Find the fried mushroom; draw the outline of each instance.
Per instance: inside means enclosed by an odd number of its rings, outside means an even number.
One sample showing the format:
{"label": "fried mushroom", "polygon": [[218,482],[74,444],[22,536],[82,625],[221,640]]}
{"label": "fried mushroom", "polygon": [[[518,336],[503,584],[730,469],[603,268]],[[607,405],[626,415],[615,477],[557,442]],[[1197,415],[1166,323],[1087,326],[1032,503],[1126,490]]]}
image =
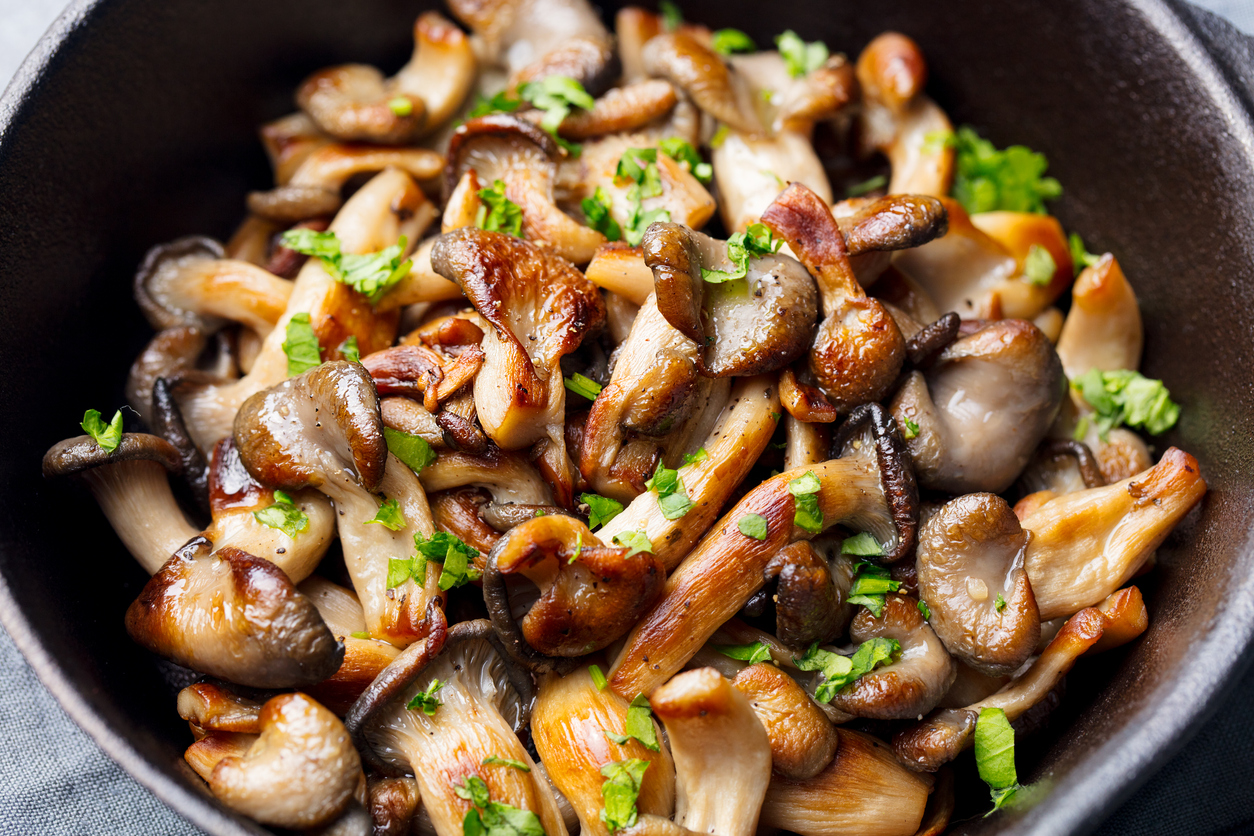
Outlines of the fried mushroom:
{"label": "fried mushroom", "polygon": [[839,740],[836,729],[805,691],[794,679],[772,664],[758,663],[750,665],[733,677],[732,685],[744,695],[767,731],[770,740],[772,765],[775,774],[794,779],[812,778],[826,767],[836,752]]}

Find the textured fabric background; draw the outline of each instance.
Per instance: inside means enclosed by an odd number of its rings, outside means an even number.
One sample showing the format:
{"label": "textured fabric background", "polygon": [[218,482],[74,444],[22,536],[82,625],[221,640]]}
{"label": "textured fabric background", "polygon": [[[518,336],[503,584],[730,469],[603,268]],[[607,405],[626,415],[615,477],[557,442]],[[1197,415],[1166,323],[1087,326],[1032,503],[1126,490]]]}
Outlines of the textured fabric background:
{"label": "textured fabric background", "polygon": [[[6,633],[0,632],[0,836],[162,836],[200,833],[115,765],[64,713],[29,668]],[[1252,671],[1192,742],[1098,829],[1097,836],[1224,836],[1254,832],[1254,675]],[[65,5],[64,0],[0,0],[0,82],[6,83],[41,34]],[[1245,31],[1254,35],[1254,0],[1202,0],[1198,4],[1229,19]]]}

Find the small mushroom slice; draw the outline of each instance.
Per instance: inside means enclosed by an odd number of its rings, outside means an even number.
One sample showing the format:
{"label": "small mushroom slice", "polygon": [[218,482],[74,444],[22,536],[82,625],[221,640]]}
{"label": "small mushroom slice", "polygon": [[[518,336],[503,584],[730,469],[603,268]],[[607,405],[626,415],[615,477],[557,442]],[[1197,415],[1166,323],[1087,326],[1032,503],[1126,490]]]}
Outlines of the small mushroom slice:
{"label": "small mushroom slice", "polygon": [[1023,521],[1023,527],[1034,534],[1026,551],[1026,566],[1042,620],[1065,616],[1101,601],[1129,580],[1188,512],[1199,502],[1208,488],[1194,457],[1172,446],[1152,469],[1111,485],[1080,491],[1050,500]]}
{"label": "small mushroom slice", "polygon": [[733,73],[718,54],[692,34],[681,30],[657,35],[646,43],[641,52],[644,70],[652,76],[665,78],[692,98],[698,107],[718,120],[745,134],[756,135],[764,133],[764,128],[757,114],[750,87],[737,73]]}
{"label": "small mushroom slice", "polygon": [[1040,632],[1040,617],[1024,565],[1024,554],[1030,538],[1004,499],[993,494],[982,493],[963,496],[946,503],[928,522],[920,533],[917,557],[919,595],[930,609],[929,623],[951,654],[977,670],[992,676],[1012,674],[1033,654]]}
{"label": "small mushroom slice", "polygon": [[181,473],[182,466],[178,451],[164,439],[148,434],[124,433],[118,448],[108,454],[89,435],[70,438],[56,444],[45,454],[42,465],[44,477],[76,476],[86,483],[104,514],[127,549],[150,575],[156,573],[179,548],[199,533],[186,519],[169,485],[168,473]]}
{"label": "small mushroom slice", "polygon": [[[567,515],[547,514],[516,525],[501,539],[488,557],[484,579],[484,599],[497,632],[514,658],[529,666],[540,657],[575,657],[601,650],[622,636],[657,598],[664,581],[664,572],[655,555],[643,551],[629,556],[627,548],[607,547],[580,521]],[[521,575],[540,589],[540,595],[517,626],[511,613],[506,578]]]}
{"label": "small mushroom slice", "polygon": [[653,269],[658,309],[670,324],[698,345],[697,366],[699,373],[712,377],[753,375],[776,371],[803,355],[811,343],[819,298],[812,278],[797,260],[776,253],[749,258],[745,279],[711,283],[703,279],[703,269],[724,270],[734,267],[726,258],[727,244],[676,223],[653,223],[646,232],[642,244],[646,265]]}
{"label": "small mushroom slice", "polygon": [[[469,803],[454,792],[472,774],[487,783],[492,799],[537,814],[546,833],[556,836],[567,834],[548,781],[543,778],[515,732],[527,726],[533,693],[529,678],[509,666],[507,657],[494,647],[492,626],[485,620],[462,622],[446,630],[441,619],[438,626],[425,638],[410,646],[380,675],[349,712],[346,723],[362,755],[371,766],[387,775],[413,774],[420,790],[423,805],[438,836],[459,836]],[[531,772],[482,764],[489,757],[520,761],[531,768]],[[431,711],[406,705],[435,686],[437,679],[440,684],[432,694],[439,705],[426,702]]]}
{"label": "small mushroom slice", "polygon": [[337,671],[326,679],[305,689],[308,694],[340,716],[344,715],[356,700],[384,668],[393,661],[400,652],[398,648],[384,641],[368,638],[364,611],[357,597],[352,591],[315,575],[300,584],[299,589],[317,608],[332,633],[345,647],[344,659]]}
{"label": "small mushroom slice", "polygon": [[1030,321],[1002,319],[952,343],[926,372],[913,372],[892,400],[891,411],[903,427],[908,420],[919,427],[917,435],[907,443],[921,487],[955,493],[978,491],[1001,492],[1010,486],[1029,461],[1062,407],[1066,386],[1059,359],[1048,339]]}
{"label": "small mushroom slice", "polygon": [[[1026,495],[1048,490],[1053,497],[1089,488],[1105,486],[1106,482],[1098,462],[1091,449],[1082,441],[1055,438],[1044,440],[1031,461],[1020,476],[1018,482]],[[1140,471],[1149,467],[1148,463]]]}
{"label": "small mushroom slice", "polygon": [[944,204],[938,199],[923,195],[890,195],[876,199],[858,198],[846,200],[833,206],[833,214],[842,232],[853,269],[862,287],[870,287],[890,265],[893,252],[917,247],[944,236],[948,229],[948,215]]}
{"label": "small mushroom slice", "polygon": [[732,685],[744,695],[767,731],[770,741],[773,770],[776,774],[795,779],[812,778],[828,765],[836,751],[839,740],[835,727],[796,681],[773,664],[757,663],[747,667],[732,678]]}
{"label": "small mushroom slice", "polygon": [[[737,613],[765,583],[764,569],[779,549],[788,543],[817,533],[798,528],[793,522],[797,505],[788,483],[812,473],[820,485],[816,497],[824,528],[841,523],[872,532],[887,547],[889,561],[914,547],[913,524],[901,521],[901,516],[917,518],[917,494],[903,465],[897,429],[886,421],[874,421],[875,437],[860,438],[853,454],[769,479],[746,494],[709,532],[668,578],[661,600],[636,624],[616,659],[610,677],[611,686],[621,695],[648,693],[680,669],[725,622]],[[750,513],[766,519],[768,535],[761,541],[739,532],[739,521]]]}
{"label": "small mushroom slice", "polygon": [[763,827],[789,831],[805,836],[912,836],[919,830],[932,786],[923,778],[904,769],[884,744],[871,736],[841,728],[837,730],[839,746],[834,757],[822,772],[812,778],[800,779],[777,775],[772,779],[762,806],[760,823]]}
{"label": "small mushroom slice", "polygon": [[638,306],[644,306],[649,296],[654,293],[654,280],[652,271],[645,263],[643,253],[640,248],[633,248],[622,242],[612,242],[599,249],[585,270],[587,278],[602,289],[617,294]]}
{"label": "small mushroom slice", "polygon": [[917,600],[901,595],[889,594],[880,617],[863,607],[853,619],[849,636],[857,643],[880,637],[894,639],[901,645],[901,654],[898,660],[873,670],[838,692],[830,703],[836,708],[854,716],[885,720],[914,718],[928,712],[938,704],[957,676],[955,663],[917,607]]}
{"label": "small mushroom slice", "polygon": [[840,411],[847,411],[860,404],[881,399],[897,377],[905,360],[905,340],[895,322],[879,300],[867,297],[853,273],[842,234],[825,200],[803,185],[793,184],[776,199],[763,215],[763,222],[783,237],[816,280],[822,300],[823,316],[809,358],[809,367],[825,394]]}
{"label": "small mushroom slice", "polygon": [[649,79],[611,89],[596,99],[593,109],[573,112],[563,120],[557,131],[563,138],[580,141],[606,135],[634,131],[664,116],[674,108],[678,100],[674,87],[663,79]]}
{"label": "small mushroom slice", "polygon": [[472,486],[486,489],[498,506],[520,505],[534,508],[554,505],[552,492],[535,467],[522,452],[504,452],[495,447],[489,447],[482,456],[450,450],[440,451],[435,461],[423,468],[419,478],[427,492],[434,492]]}
{"label": "small mushroom slice", "polygon": [[1114,257],[1108,253],[1102,256],[1098,263],[1085,269],[1076,280],[1072,290],[1072,303],[1057,344],[1057,350],[1065,371],[1070,379],[1075,379],[1094,368],[1108,371],[1139,368],[1143,341],[1143,329],[1139,307],[1134,291]]}
{"label": "small mushroom slice", "polygon": [[189,723],[198,737],[212,731],[233,732],[247,734],[260,734],[262,703],[236,694],[216,684],[209,682],[199,682],[181,690],[177,698],[177,709],[180,717]]}
{"label": "small mushroom slice", "polygon": [[609,830],[599,817],[604,805],[602,786],[605,779],[599,771],[603,765],[632,758],[648,761],[649,765],[644,774],[636,806],[639,814],[669,818],[675,809],[675,766],[668,747],[658,732],[659,751],[653,752],[632,737],[620,745],[607,738],[607,733],[618,735],[625,731],[629,703],[611,690],[598,690],[585,666],[563,676],[551,672],[540,678],[532,716],[531,731],[538,754],[555,786],[569,801],[578,817],[581,833],[609,836]]}
{"label": "small mushroom slice", "polygon": [[437,12],[429,11],[418,16],[414,26],[414,52],[409,62],[399,70],[393,80],[399,92],[421,98],[426,110],[426,117],[423,133],[427,135],[451,119],[461,106],[473,87],[477,73],[477,60],[470,40],[457,26]]}
{"label": "small mushroom slice", "polygon": [[[317,150],[331,144],[333,140],[321,131],[307,114],[298,111],[264,124],[259,132],[262,144],[271,163],[275,183],[280,186],[287,184],[302,164]],[[267,219],[254,215],[249,218],[255,223],[270,223]],[[232,257],[246,257],[241,254]],[[273,230],[265,235],[272,235]]]}
{"label": "small mushroom slice", "polygon": [[[285,490],[315,487],[335,502],[346,565],[365,611],[370,635],[402,646],[424,635],[430,628],[428,602],[443,600],[444,594],[436,585],[436,572],[427,572],[425,584],[420,586],[411,578],[391,590],[387,585],[389,559],[407,560],[412,556],[415,533],[428,537],[435,531],[423,489],[412,471],[387,451],[374,386],[361,364],[339,361],[326,363],[250,398],[240,409],[235,422],[235,439],[244,465],[257,480]],[[397,503],[404,527],[395,531],[380,524],[371,524],[381,506],[372,490]]]}
{"label": "small mushroom slice", "polygon": [[367,141],[387,145],[404,145],[416,140],[425,123],[425,105],[420,96],[404,94],[387,81],[379,70],[372,66],[360,64],[348,64],[322,69],[307,77],[296,90],[296,102],[322,131],[341,141]]}
{"label": "small mushroom slice", "polygon": [[[1016,277],[999,286],[995,292],[1001,315],[1010,318],[1033,319],[1042,314],[1071,285],[1074,275],[1072,261],[1066,236],[1058,219],[1048,215],[1027,212],[994,211],[971,215],[971,223],[1004,246],[1016,261]],[[1043,283],[1027,280],[1025,264],[1029,255],[1035,248],[1047,252],[1055,265],[1054,273]]]}
{"label": "small mushroom slice", "polygon": [[771,775],[771,742],[766,730],[745,696],[711,667],[682,672],[651,694],[650,703],[654,713],[666,728],[676,771],[676,823],[692,831],[727,836],[751,836],[757,828],[759,812]]}
{"label": "small mushroom slice", "polygon": [[363,777],[360,760],[342,723],[328,710],[302,693],[275,696],[260,710],[260,735],[243,755],[223,758],[215,767],[208,780],[211,791],[221,802],[265,824],[303,830],[328,823],[345,810]]}

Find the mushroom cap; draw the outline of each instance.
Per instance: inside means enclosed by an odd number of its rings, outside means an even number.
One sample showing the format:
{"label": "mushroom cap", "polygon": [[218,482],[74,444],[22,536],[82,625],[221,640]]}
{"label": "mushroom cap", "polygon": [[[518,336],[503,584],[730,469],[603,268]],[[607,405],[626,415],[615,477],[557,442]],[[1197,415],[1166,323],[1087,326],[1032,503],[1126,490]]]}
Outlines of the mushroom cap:
{"label": "mushroom cap", "polygon": [[[393,145],[407,144],[417,138],[425,123],[425,104],[421,98],[390,90],[381,72],[371,65],[347,64],[320,70],[307,77],[296,90],[297,105],[310,116],[321,130],[342,141],[362,141]],[[393,109],[392,102],[399,97],[409,102],[408,112],[402,114]]]}
{"label": "mushroom cap", "polygon": [[847,616],[827,561],[820,556],[807,541],[797,541],[779,550],[766,566],[765,577],[778,579],[774,599],[776,607],[777,636],[782,643],[792,648],[804,648],[814,642],[826,643],[837,636]]}
{"label": "mushroom cap", "polygon": [[1013,673],[1032,655],[1040,634],[1039,614],[1024,565],[1024,556],[1031,534],[1023,530],[1007,501],[993,494],[982,493],[963,496],[946,503],[928,522],[921,533],[917,554],[919,594],[931,610],[930,625],[951,654],[989,676]]}
{"label": "mushroom cap", "polygon": [[304,829],[327,823],[345,809],[362,778],[360,759],[343,724],[327,709],[303,694],[291,693],[275,697],[266,703],[260,714],[261,735],[243,757],[227,757],[218,763],[209,779],[210,788],[218,798],[230,806],[263,823],[296,829]]}
{"label": "mushroom cap", "polygon": [[748,666],[733,678],[732,685],[746,696],[770,737],[773,771],[785,777],[803,779],[812,777],[826,767],[837,750],[838,740],[836,729],[797,681],[772,664],[759,663]]}
{"label": "mushroom cap", "polygon": [[901,250],[920,246],[945,235],[948,228],[948,215],[946,207],[939,199],[924,195],[906,195],[894,194],[871,200],[865,200],[850,214],[837,216],[837,223],[845,239],[846,250],[851,257],[865,253]]}
{"label": "mushroom cap", "polygon": [[452,194],[467,171],[475,171],[478,182],[488,185],[515,169],[543,170],[552,175],[561,152],[554,138],[532,122],[510,114],[496,113],[469,120],[458,127],[450,139],[444,173],[444,187],[446,200]]}
{"label": "mushroom cap", "polygon": [[739,76],[732,72],[716,53],[692,34],[681,30],[658,35],[647,42],[641,53],[645,69],[651,75],[665,78],[688,94],[701,110],[741,132],[760,135],[764,130],[752,101],[751,91]]}
{"label": "mushroom cap", "polygon": [[133,280],[133,289],[137,304],[154,329],[163,330],[183,325],[195,326],[205,330],[216,330],[214,326],[219,320],[178,308],[169,297],[168,286],[178,275],[181,269],[197,262],[224,258],[226,254],[220,242],[205,236],[187,236],[151,248],[146,254]]}
{"label": "mushroom cap", "polygon": [[137,461],[151,461],[160,464],[171,474],[180,474],[183,468],[181,456],[176,448],[164,439],[154,435],[142,433],[124,433],[118,446],[112,453],[106,451],[90,436],[84,435],[66,439],[56,444],[45,453],[42,464],[42,471],[45,478],[81,474],[94,468],[120,462]]}

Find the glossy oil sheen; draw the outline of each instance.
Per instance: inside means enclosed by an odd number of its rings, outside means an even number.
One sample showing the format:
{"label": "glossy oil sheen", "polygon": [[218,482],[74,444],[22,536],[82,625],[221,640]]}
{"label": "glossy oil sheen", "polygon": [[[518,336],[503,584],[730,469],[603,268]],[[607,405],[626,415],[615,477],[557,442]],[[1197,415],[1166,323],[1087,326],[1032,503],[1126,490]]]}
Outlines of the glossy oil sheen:
{"label": "glossy oil sheen", "polygon": [[[1254,130],[1251,126],[1250,43],[1205,14],[1154,0],[853,3],[775,0],[764,22],[761,4],[684,1],[689,19],[745,29],[763,43],[786,26],[852,54],[885,27],[916,37],[930,59],[932,93],[957,121],[974,123],[998,145],[1021,142],[1046,153],[1066,192],[1054,208],[1066,227],[1082,230],[1092,250],[1115,252],[1139,294],[1146,323],[1145,372],[1164,379],[1184,408],[1180,425],[1169,439],[1198,456],[1212,492],[1159,553],[1159,568],[1145,583],[1152,628],[1135,646],[1078,667],[1050,731],[1021,746],[1020,775],[1038,786],[1028,810],[959,824],[960,832],[1081,833],[1090,830],[1181,744],[1248,660],[1254,617],[1254,440],[1248,429],[1254,410],[1254,222]],[[145,580],[84,492],[39,478],[40,454],[74,432],[85,407],[111,411],[121,403],[125,368],[150,334],[130,295],[131,274],[148,246],[188,233],[227,236],[242,213],[244,191],[268,185],[268,169],[254,133],[257,123],[291,110],[293,89],[305,73],[332,63],[364,59],[391,71],[405,60],[419,3],[399,0],[100,0],[82,0],[61,18],[0,102],[0,435],[0,616],[40,676],[76,720],[122,765],[195,824],[214,834],[265,833],[211,800],[180,759],[190,736],[175,712],[169,672],[126,638],[121,616]]]}

